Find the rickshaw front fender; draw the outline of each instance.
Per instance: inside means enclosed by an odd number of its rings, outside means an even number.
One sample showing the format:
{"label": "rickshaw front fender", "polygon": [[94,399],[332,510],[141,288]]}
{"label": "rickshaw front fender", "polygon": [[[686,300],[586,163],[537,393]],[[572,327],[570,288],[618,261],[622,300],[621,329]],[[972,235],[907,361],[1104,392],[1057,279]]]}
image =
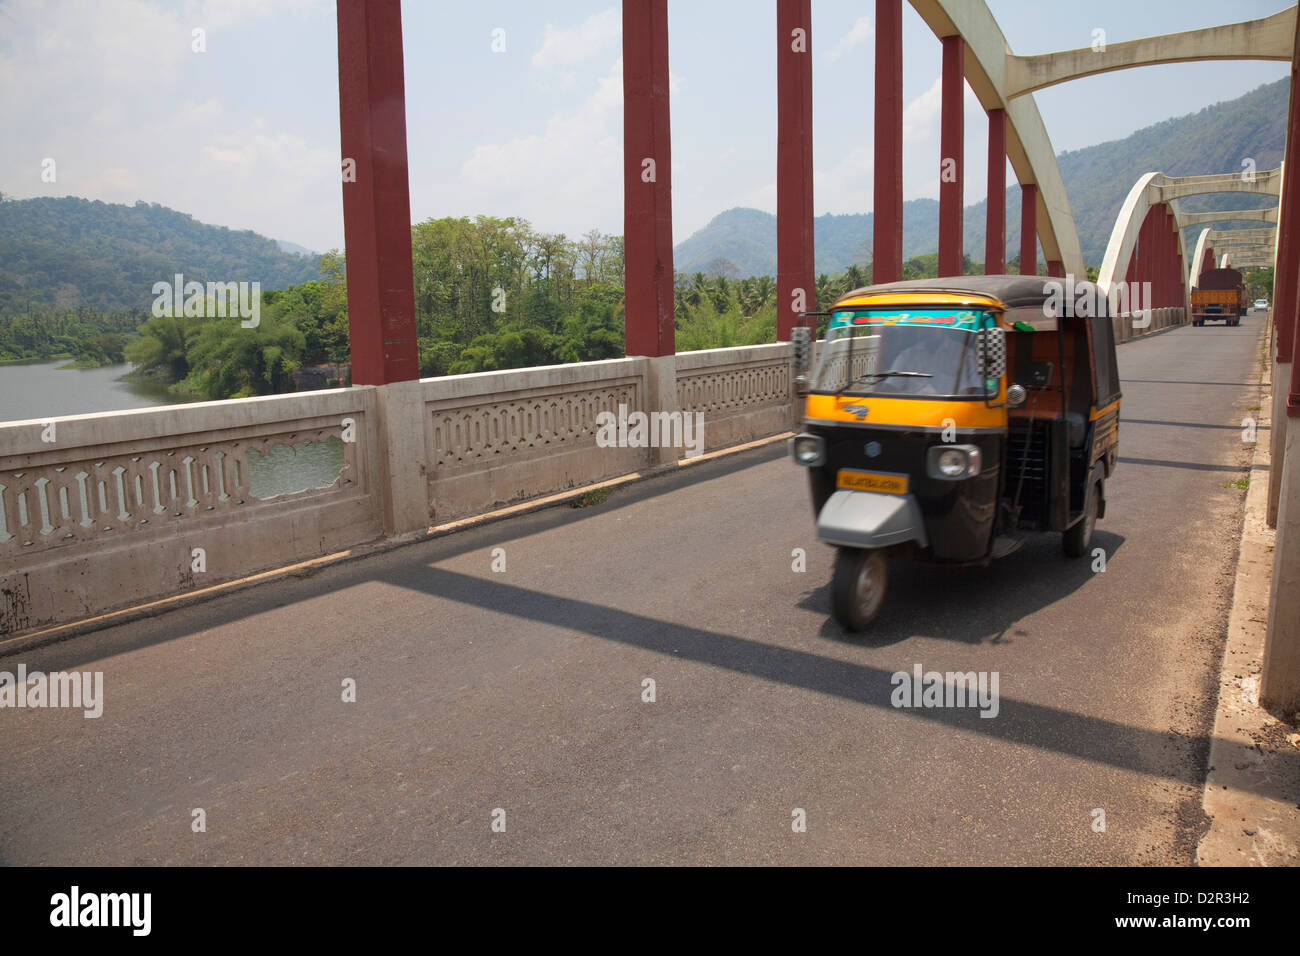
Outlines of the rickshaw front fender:
{"label": "rickshaw front fender", "polygon": [[824,542],[844,547],[863,548],[880,548],[915,540],[923,547],[929,546],[921,509],[914,496],[841,489],[834,492],[821,509],[817,522],[817,537]]}

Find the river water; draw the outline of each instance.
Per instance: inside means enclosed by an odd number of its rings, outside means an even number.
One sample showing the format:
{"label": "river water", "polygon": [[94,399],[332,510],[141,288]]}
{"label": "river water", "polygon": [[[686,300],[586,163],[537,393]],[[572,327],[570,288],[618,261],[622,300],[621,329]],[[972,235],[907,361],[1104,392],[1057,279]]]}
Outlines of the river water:
{"label": "river water", "polygon": [[66,360],[19,365],[0,365],[0,422],[50,418],[60,416],[150,407],[178,403],[184,401],[168,394],[164,387],[117,381],[132,368],[124,364],[84,370],[59,370]]}
{"label": "river water", "polygon": [[[19,365],[0,365],[0,423],[31,420],[41,421],[60,416],[145,408],[182,403],[187,400],[170,395],[164,387],[119,381],[130,369],[131,365],[117,365],[85,370],[59,369],[67,360]],[[340,439],[332,438],[326,442],[304,443],[290,449],[280,446],[265,456],[249,454],[250,492],[255,497],[263,499],[307,489],[327,486],[335,480],[344,462],[343,445]],[[0,446],[0,457],[6,450]]]}

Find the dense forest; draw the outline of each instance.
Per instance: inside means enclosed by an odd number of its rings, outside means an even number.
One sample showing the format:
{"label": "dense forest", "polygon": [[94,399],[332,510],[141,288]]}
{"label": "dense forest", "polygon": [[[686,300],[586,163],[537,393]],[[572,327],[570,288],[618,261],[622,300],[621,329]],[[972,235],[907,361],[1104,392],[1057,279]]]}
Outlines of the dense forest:
{"label": "dense forest", "polygon": [[[623,238],[591,231],[579,240],[534,231],[525,220],[482,217],[431,219],[413,227],[414,288],[421,376],[427,377],[622,357],[624,353]],[[344,259],[335,251],[321,257],[321,278],[264,295],[259,327],[246,330],[230,319],[149,318],[125,353],[139,368],[136,373],[170,384],[179,392],[210,400],[291,390],[294,372],[305,366],[346,363],[349,355]],[[733,278],[725,261],[709,272],[675,275],[676,345],[682,351],[773,342],[776,337],[776,286],[772,276]],[[855,265],[833,276],[818,275],[815,295],[822,304],[871,281],[870,265]],[[936,253],[907,260],[904,278],[921,278],[938,274]],[[966,272],[980,272],[980,264],[967,258]]]}
{"label": "dense forest", "polygon": [[[624,353],[622,237],[590,232],[577,241],[533,230],[525,220],[484,217],[430,219],[412,227],[415,306],[422,377],[621,357]],[[335,251],[321,257],[319,279],[264,294],[259,326],[249,330],[228,319],[148,318],[126,350],[126,357],[140,366],[135,373],[173,384],[176,391],[207,399],[271,393],[290,389],[294,372],[305,366],[346,363],[349,353],[344,258]],[[678,277],[679,349],[770,341],[775,339],[774,283],[770,279],[731,283],[725,276]]]}

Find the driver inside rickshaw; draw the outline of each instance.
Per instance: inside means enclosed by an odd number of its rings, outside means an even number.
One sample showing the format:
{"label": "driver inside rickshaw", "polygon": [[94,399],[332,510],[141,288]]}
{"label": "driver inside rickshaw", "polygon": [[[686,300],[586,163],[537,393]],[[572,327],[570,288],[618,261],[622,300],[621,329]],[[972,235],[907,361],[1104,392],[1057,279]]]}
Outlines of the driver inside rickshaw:
{"label": "driver inside rickshaw", "polygon": [[965,331],[919,328],[914,330],[915,341],[886,363],[888,370],[915,374],[883,377],[876,385],[875,391],[885,393],[892,392],[909,394],[976,395],[981,393],[973,334]]}

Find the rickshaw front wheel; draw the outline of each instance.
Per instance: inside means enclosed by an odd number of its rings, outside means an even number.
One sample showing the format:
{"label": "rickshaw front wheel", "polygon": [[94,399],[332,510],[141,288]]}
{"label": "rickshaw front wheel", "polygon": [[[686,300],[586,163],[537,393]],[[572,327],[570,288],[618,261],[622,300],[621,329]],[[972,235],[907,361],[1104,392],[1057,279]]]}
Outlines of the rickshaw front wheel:
{"label": "rickshaw front wheel", "polygon": [[832,610],[835,620],[846,630],[853,632],[865,630],[877,615],[883,603],[887,585],[887,563],[883,550],[877,549],[839,548],[836,560],[832,584]]}

